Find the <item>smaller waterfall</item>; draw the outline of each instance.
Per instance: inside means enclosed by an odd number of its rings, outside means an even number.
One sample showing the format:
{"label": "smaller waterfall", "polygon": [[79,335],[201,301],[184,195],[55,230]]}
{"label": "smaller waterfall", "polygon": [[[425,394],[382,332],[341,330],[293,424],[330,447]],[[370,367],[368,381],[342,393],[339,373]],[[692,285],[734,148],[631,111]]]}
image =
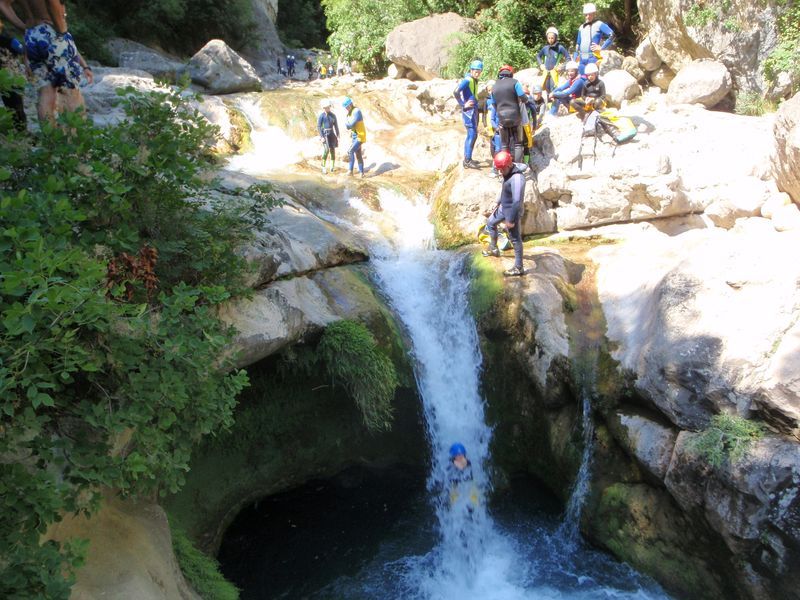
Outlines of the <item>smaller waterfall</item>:
{"label": "smaller waterfall", "polygon": [[574,548],[580,538],[580,519],[583,506],[590,487],[591,477],[591,461],[594,450],[593,446],[594,426],[591,411],[591,392],[585,388],[582,393],[582,413],[583,447],[580,465],[566,509],[564,519],[560,531],[565,543]]}

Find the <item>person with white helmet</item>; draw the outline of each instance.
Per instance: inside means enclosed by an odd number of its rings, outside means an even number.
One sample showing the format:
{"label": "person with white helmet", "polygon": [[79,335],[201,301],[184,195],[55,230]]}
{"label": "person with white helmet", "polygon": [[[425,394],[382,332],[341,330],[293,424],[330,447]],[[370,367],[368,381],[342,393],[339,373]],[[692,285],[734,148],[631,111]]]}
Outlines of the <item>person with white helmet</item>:
{"label": "person with white helmet", "polygon": [[483,62],[476,58],[470,63],[468,72],[455,89],[453,94],[462,109],[462,120],[466,130],[463,165],[466,168],[479,168],[478,163],[471,158],[477,138],[477,132],[479,112],[478,108],[477,91],[478,80],[483,70]]}
{"label": "person with white helmet", "polygon": [[572,99],[570,105],[580,120],[585,120],[586,116],[594,110],[601,111],[605,108],[605,99],[606,91],[604,83],[599,76],[599,69],[596,63],[591,63],[585,66],[585,81],[580,96]]}
{"label": "person with white helmet", "polygon": [[536,130],[542,125],[546,111],[547,105],[547,101],[543,94],[543,89],[542,85],[538,83],[534,83],[531,87],[530,102],[536,115]]}
{"label": "person with white helmet", "polygon": [[332,104],[329,99],[323,99],[320,104],[322,111],[318,116],[317,125],[317,129],[323,146],[322,161],[321,169],[323,174],[327,174],[327,159],[329,155],[331,161],[330,168],[330,172],[333,173],[335,166],[335,150],[338,146],[339,132],[338,124],[336,115],[331,110]]}
{"label": "person with white helmet", "polygon": [[564,106],[569,108],[571,100],[581,95],[585,81],[579,74],[579,65],[576,61],[571,61],[566,64],[565,68],[567,79],[551,93],[552,103],[550,114],[556,115],[560,106]]}
{"label": "person with white helmet", "polygon": [[584,22],[579,28],[576,41],[576,51],[574,55],[574,60],[579,63],[579,74],[584,74],[586,65],[599,62],[602,58],[601,51],[606,49],[612,44],[614,37],[614,31],[601,20],[596,19],[597,8],[592,2],[583,5]]}
{"label": "person with white helmet", "polygon": [[547,42],[537,54],[536,58],[540,69],[544,74],[541,86],[549,94],[553,89],[559,85],[559,77],[558,73],[564,64],[570,60],[570,56],[565,46],[559,42],[559,31],[554,27],[549,27],[546,32],[546,38]]}

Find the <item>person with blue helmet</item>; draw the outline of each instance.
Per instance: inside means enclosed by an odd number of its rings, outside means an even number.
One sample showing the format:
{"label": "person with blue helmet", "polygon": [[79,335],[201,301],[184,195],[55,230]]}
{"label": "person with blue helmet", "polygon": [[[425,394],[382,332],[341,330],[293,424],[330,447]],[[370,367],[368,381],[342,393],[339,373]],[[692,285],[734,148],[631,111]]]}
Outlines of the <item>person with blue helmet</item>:
{"label": "person with blue helmet", "polygon": [[349,97],[345,97],[341,105],[347,110],[348,117],[345,124],[347,129],[351,131],[351,145],[348,150],[349,162],[349,175],[352,176],[355,163],[357,159],[360,174],[363,179],[364,175],[364,163],[362,149],[363,145],[366,141],[366,131],[363,116],[361,110],[355,107],[353,100]]}
{"label": "person with blue helmet", "polygon": [[477,488],[473,482],[472,466],[470,461],[467,457],[465,447],[460,443],[453,443],[449,450],[450,459],[447,468],[447,479],[449,487],[449,497],[451,506],[455,505],[463,493],[468,498],[467,509],[471,513],[479,501],[479,496]]}
{"label": "person with blue helmet", "polygon": [[579,73],[583,76],[586,65],[593,63],[599,63],[602,59],[601,51],[606,49],[612,44],[614,37],[614,32],[609,26],[600,20],[595,19],[597,10],[595,4],[588,3],[583,6],[585,21],[579,28],[576,41],[576,49],[573,59],[579,63]]}
{"label": "person with blue helmet", "polygon": [[479,114],[478,110],[477,89],[478,81],[483,69],[483,61],[476,59],[469,64],[469,71],[454,90],[454,96],[462,110],[462,120],[466,130],[463,165],[466,168],[479,168],[478,163],[471,158],[477,138],[478,118]]}

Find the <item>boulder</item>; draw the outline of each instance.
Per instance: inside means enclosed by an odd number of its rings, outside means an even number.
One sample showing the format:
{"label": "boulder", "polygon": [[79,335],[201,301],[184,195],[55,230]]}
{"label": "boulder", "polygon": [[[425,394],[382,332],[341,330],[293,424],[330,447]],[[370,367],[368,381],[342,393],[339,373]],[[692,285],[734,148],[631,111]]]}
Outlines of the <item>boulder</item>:
{"label": "boulder", "polygon": [[474,33],[478,30],[478,23],[473,19],[464,18],[454,13],[443,13],[434,15],[399,25],[388,34],[386,41],[386,57],[393,63],[411,70],[422,80],[429,80],[441,76],[444,68],[448,64],[450,51],[458,42],[458,35]]}
{"label": "boulder", "polygon": [[639,65],[644,71],[649,72],[655,71],[657,69],[662,65],[662,61],[652,43],[648,37],[645,37],[636,49],[635,54],[636,59]]}
{"label": "boulder", "polygon": [[732,177],[727,185],[716,187],[710,201],[704,210],[704,214],[718,227],[729,229],[735,225],[737,219],[761,215],[761,208],[770,196],[770,190],[762,181],[752,178],[744,178]]}
{"label": "boulder", "polygon": [[776,230],[781,232],[786,231],[800,231],[800,210],[797,205],[792,204],[782,206],[776,210],[772,217],[773,224]]}
{"label": "boulder", "polygon": [[778,185],[781,190],[788,193],[796,203],[800,204],[800,91],[794,97],[787,101],[782,103],[778,111],[774,126],[774,133],[776,141],[777,154],[775,166],[775,174]]}
{"label": "boulder", "polygon": [[634,458],[660,483],[665,477],[671,460],[677,432],[671,428],[662,425],[644,415],[628,411],[616,411],[609,420],[609,428],[628,454]]}
{"label": "boulder", "polygon": [[162,600],[166,598],[186,600],[201,600],[186,582],[173,552],[170,528],[164,510],[152,501],[144,500],[122,499],[107,491],[99,511],[90,518],[81,515],[69,514],[48,529],[47,539],[63,542],[77,538],[89,540],[86,562],[77,572],[76,582],[71,590],[71,598],[83,600],[106,598],[127,598],[141,600]]}
{"label": "boulder", "polygon": [[622,68],[623,60],[623,56],[618,52],[614,50],[603,50],[601,53],[603,58],[599,63],[599,71],[601,76],[607,74],[608,72]]}
{"label": "boulder", "polygon": [[147,72],[157,78],[175,82],[181,78],[188,70],[186,64],[172,59],[154,51],[127,51],[120,53],[118,62],[120,68],[139,70]]}
{"label": "boulder", "polygon": [[278,7],[278,0],[249,0],[252,10],[253,31],[248,34],[248,42],[241,50],[242,54],[263,66],[266,73],[277,73],[276,58],[280,57],[285,58],[285,48],[279,37],[275,24],[277,19]]}
{"label": "boulder", "polygon": [[711,60],[697,60],[690,63],[681,69],[669,85],[667,96],[669,102],[676,104],[688,104],[699,103],[708,108],[712,108],[725,98],[732,89],[732,81],[729,71],[722,63]]}
{"label": "boulder", "polygon": [[610,106],[620,107],[623,101],[635,98],[641,94],[641,88],[637,82],[636,78],[628,72],[620,69],[608,72],[602,76],[606,89],[606,100]]}
{"label": "boulder", "polygon": [[624,57],[621,69],[631,74],[638,83],[644,83],[646,80],[646,73],[640,66],[636,58],[628,56]]}
{"label": "boulder", "polygon": [[675,77],[675,73],[667,66],[663,64],[650,74],[650,80],[652,83],[663,91],[667,91],[671,82]]}
{"label": "boulder", "polygon": [[785,192],[780,192],[771,195],[764,203],[761,207],[760,212],[761,216],[770,219],[774,216],[778,209],[784,206],[789,205],[792,203],[791,197]]}
{"label": "boulder", "polygon": [[393,63],[388,67],[387,73],[387,77],[391,79],[400,79],[404,78],[407,70],[403,67],[399,67]]}
{"label": "boulder", "polygon": [[784,10],[779,3],[754,3],[747,0],[734,0],[724,3],[688,3],[682,0],[639,0],[638,7],[644,29],[657,54],[676,73],[694,60],[708,58],[720,61],[730,70],[736,90],[757,93],[761,95],[770,92],[771,84],[764,71],[766,59],[777,46],[779,14]]}
{"label": "boulder", "polygon": [[126,117],[119,106],[120,96],[116,93],[120,88],[131,87],[143,92],[160,90],[165,91],[167,90],[155,82],[152,75],[144,71],[127,69],[95,67],[94,72],[94,83],[83,90],[87,109],[94,122],[99,125],[105,125],[117,123]]}
{"label": "boulder", "polygon": [[534,67],[520,70],[515,73],[514,77],[524,85],[530,85],[534,83],[541,83],[542,77],[540,73],[539,69]]}
{"label": "boulder", "polygon": [[210,94],[225,94],[248,91],[261,91],[261,82],[252,65],[233,50],[223,40],[211,40],[189,60],[190,75],[193,82],[204,87]]}

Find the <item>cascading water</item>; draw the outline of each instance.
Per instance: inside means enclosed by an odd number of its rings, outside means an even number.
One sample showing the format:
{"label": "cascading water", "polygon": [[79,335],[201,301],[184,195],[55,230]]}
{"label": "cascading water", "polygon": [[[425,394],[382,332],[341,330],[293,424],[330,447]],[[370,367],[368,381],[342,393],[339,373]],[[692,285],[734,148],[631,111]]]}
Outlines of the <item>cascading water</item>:
{"label": "cascading water", "polygon": [[593,452],[593,446],[594,426],[591,413],[590,390],[582,390],[582,413],[583,445],[581,462],[565,512],[564,520],[560,529],[565,544],[574,547],[579,541],[580,518],[583,506],[590,487],[591,465],[591,460]]}
{"label": "cascading water", "polygon": [[[577,504],[567,512],[567,536],[553,517],[515,505],[490,507],[491,428],[486,425],[479,383],[482,362],[476,326],[468,308],[469,279],[463,256],[433,248],[433,230],[427,219],[429,208],[421,198],[408,198],[395,191],[379,188],[380,211],[373,211],[346,187],[342,195],[355,216],[322,215],[369,237],[372,277],[401,321],[411,339],[416,378],[424,410],[431,451],[430,471],[427,482],[427,501],[413,503],[403,516],[380,532],[376,550],[354,570],[345,557],[339,575],[332,573],[325,583],[300,582],[275,595],[256,582],[244,590],[243,598],[297,597],[350,599],[387,598],[438,600],[520,600],[527,599],[666,598],[656,585],[604,554],[589,549],[580,542],[576,525],[588,481],[592,432],[588,395],[584,402],[584,458],[573,498]],[[465,445],[473,466],[475,498],[464,492],[452,501],[447,480],[448,448],[455,441]],[[309,555],[316,560],[316,544]]]}

